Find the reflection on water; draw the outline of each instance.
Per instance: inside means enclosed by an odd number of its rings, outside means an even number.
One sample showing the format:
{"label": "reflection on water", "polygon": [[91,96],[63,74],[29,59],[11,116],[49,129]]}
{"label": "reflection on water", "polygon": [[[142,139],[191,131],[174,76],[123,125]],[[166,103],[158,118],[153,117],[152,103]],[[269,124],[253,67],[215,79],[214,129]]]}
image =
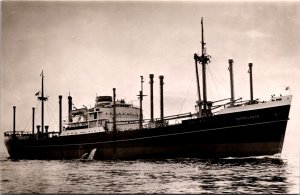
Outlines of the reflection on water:
{"label": "reflection on water", "polygon": [[287,160],[274,156],[264,156],[266,157],[248,158],[230,158],[209,160],[191,159],[144,160],[128,161],[63,161],[52,161],[22,160],[18,161],[2,160],[1,165],[1,193],[17,193],[21,192],[32,193],[116,193],[120,192],[125,193],[299,193],[294,189],[299,188],[299,171],[295,171],[295,167],[291,168]]}
{"label": "reflection on water", "polygon": [[223,192],[258,193],[288,193],[289,182],[287,180],[286,163],[280,159],[264,157],[259,159],[255,158],[235,159],[222,159],[209,161],[206,167],[210,166],[214,166],[214,169],[204,169],[207,171],[203,171],[201,176],[199,176],[202,186],[207,192],[211,192],[211,189],[214,189],[214,192]]}

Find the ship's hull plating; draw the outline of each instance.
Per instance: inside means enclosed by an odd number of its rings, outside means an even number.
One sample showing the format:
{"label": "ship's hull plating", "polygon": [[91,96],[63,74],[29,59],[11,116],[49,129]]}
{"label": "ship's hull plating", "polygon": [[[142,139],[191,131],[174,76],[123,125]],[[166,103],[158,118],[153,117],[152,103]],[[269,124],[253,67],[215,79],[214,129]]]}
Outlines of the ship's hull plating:
{"label": "ship's hull plating", "polygon": [[242,112],[218,115],[205,118],[186,120],[182,124],[153,129],[136,130],[113,133],[107,133],[103,132],[99,133],[82,135],[64,136],[37,140],[33,139],[31,140],[10,139],[5,142],[11,158],[20,159],[78,159],[86,153],[90,153],[92,149],[97,148],[94,159],[121,159],[154,158],[189,157],[210,158],[218,158],[223,157],[269,155],[280,153],[282,149],[289,111],[290,105],[282,106]]}

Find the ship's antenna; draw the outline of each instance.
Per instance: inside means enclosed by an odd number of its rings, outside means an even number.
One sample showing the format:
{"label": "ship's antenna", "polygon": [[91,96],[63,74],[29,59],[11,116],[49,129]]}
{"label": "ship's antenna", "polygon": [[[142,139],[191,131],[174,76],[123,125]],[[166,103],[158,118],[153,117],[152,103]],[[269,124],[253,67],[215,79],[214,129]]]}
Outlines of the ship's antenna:
{"label": "ship's antenna", "polygon": [[141,80],[141,90],[143,93],[143,82],[144,84],[143,76],[140,76]]}
{"label": "ship's antenna", "polygon": [[[208,115],[210,111],[207,108],[207,94],[206,77],[206,65],[210,62],[210,58],[212,58],[208,55],[206,55],[206,50],[205,46],[206,44],[204,41],[204,31],[203,22],[203,18],[201,18],[201,44],[202,52],[201,56],[199,56],[196,54],[194,54],[194,59],[200,63],[201,63],[202,67],[202,73],[203,91],[203,110],[204,112],[200,115],[204,115],[204,116]],[[200,92],[198,92],[198,97],[200,96]],[[200,91],[200,89],[198,86],[198,91]],[[201,110],[200,108],[199,110]]]}
{"label": "ship's antenna", "polygon": [[201,52],[202,50],[202,55],[205,55],[206,53],[205,45],[206,43],[204,41],[204,35],[203,20],[203,16],[201,19],[201,50],[202,48]]}

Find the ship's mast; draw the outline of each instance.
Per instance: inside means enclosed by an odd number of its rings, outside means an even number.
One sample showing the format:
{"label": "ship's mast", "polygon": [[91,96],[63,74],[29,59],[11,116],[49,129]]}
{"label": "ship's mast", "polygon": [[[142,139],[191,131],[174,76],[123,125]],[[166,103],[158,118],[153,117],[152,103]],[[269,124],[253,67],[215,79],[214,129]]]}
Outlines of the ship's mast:
{"label": "ship's mast", "polygon": [[149,81],[150,85],[150,111],[151,113],[150,118],[150,122],[152,122],[153,124],[154,120],[154,115],[153,106],[154,108],[153,101],[153,86],[154,80],[153,82],[154,74],[151,74],[149,75],[150,79],[150,83]]}
{"label": "ship's mast", "polygon": [[[197,62],[201,63],[202,67],[202,73],[203,91],[203,103],[202,101],[203,108],[203,113],[199,114],[200,116],[204,116],[208,114],[210,112],[207,108],[207,95],[206,76],[206,66],[210,61],[210,56],[206,54],[206,51],[204,39],[204,31],[203,22],[203,18],[201,18],[201,47],[202,51],[201,56],[198,56],[195,52],[194,57],[196,64],[196,68],[197,66]],[[198,101],[200,101],[200,93],[199,80],[197,77],[198,91]],[[200,112],[202,110],[200,104],[199,109]],[[195,73],[198,75],[197,72]],[[197,71],[197,69],[195,70]],[[199,103],[198,104],[199,106]]]}
{"label": "ship's mast", "polygon": [[249,63],[249,68],[248,72],[250,77],[250,104],[254,103],[253,102],[253,83],[252,70],[253,64],[251,63]]}
{"label": "ship's mast", "polygon": [[41,89],[41,96],[37,98],[41,101],[41,132],[44,133],[44,101],[47,101],[47,97],[44,97],[44,80],[43,69],[41,75],[42,76]]}
{"label": "ship's mast", "polygon": [[41,106],[42,104],[41,110],[42,108],[41,115],[41,130],[43,134],[44,130],[44,79],[43,70],[42,72],[42,84],[41,95],[42,97],[41,102],[42,100],[41,104],[42,102]]}
{"label": "ship's mast", "polygon": [[162,75],[159,76],[160,82],[160,113],[161,123],[164,124],[164,108],[163,93],[163,89],[164,81],[163,83],[164,76]]}
{"label": "ship's mast", "polygon": [[115,136],[116,130],[117,132],[116,125],[116,88],[113,88],[113,131]]}
{"label": "ship's mast", "polygon": [[[206,66],[207,62],[203,60],[202,62],[201,60],[202,67],[202,71],[203,87],[203,107],[205,111],[207,108],[207,94],[206,77]],[[204,60],[206,52],[205,49],[204,35],[203,22],[203,18],[201,18],[201,44],[202,54],[201,56]]]}
{"label": "ship's mast", "polygon": [[199,76],[198,72],[197,57],[198,57],[196,53],[194,55],[195,64],[196,76],[197,81],[196,79],[197,85],[197,91],[198,99],[197,103],[199,111],[198,112],[198,117],[201,117],[202,110],[201,103],[201,98],[200,89]]}
{"label": "ship's mast", "polygon": [[143,76],[140,76],[141,80],[141,90],[138,96],[140,101],[140,112],[139,125],[139,129],[141,129],[144,127],[142,126],[143,120],[143,109],[142,104],[143,100],[143,96],[147,96],[145,95],[143,95],[143,82],[144,84]]}

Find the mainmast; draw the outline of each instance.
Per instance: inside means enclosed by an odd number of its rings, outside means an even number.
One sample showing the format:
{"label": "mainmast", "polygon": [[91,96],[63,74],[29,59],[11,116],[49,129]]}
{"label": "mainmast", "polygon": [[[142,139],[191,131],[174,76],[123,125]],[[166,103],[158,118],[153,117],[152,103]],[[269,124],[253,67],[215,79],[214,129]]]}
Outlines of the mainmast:
{"label": "mainmast", "polygon": [[[204,116],[208,115],[210,111],[207,108],[207,103],[208,105],[207,99],[207,95],[206,76],[206,66],[210,61],[210,56],[206,54],[206,50],[205,46],[204,37],[203,18],[201,18],[201,47],[202,51],[201,56],[198,56],[195,52],[194,56],[196,67],[197,80],[198,92],[198,98],[199,112],[199,116]],[[201,105],[200,103],[200,99],[201,99],[200,95],[200,91],[199,80],[197,70],[198,72],[197,66],[197,62],[201,63],[202,67],[202,73],[203,91],[203,101]],[[201,107],[203,104],[203,110]],[[203,111],[201,114],[200,111]]]}
{"label": "mainmast", "polygon": [[[206,110],[207,104],[206,106],[207,102],[207,92],[206,88],[207,90],[206,83],[206,66],[207,62],[205,61],[201,61],[202,65],[202,71],[203,87],[203,102],[204,110]],[[205,49],[204,35],[203,22],[203,18],[201,18],[201,47],[202,53],[201,57],[204,57],[206,52]]]}
{"label": "mainmast", "polygon": [[41,102],[41,132],[44,133],[44,101],[47,101],[48,98],[44,96],[44,80],[43,69],[41,75],[42,76],[41,89],[41,96],[38,97],[38,98]]}

